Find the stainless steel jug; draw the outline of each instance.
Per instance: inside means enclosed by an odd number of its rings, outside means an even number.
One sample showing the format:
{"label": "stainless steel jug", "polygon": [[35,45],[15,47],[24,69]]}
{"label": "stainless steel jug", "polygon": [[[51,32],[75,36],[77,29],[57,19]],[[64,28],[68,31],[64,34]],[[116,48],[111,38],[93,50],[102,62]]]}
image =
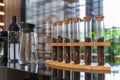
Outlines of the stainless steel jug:
{"label": "stainless steel jug", "polygon": [[34,29],[35,25],[34,24],[26,23],[22,23],[21,39],[20,46],[20,54],[19,52],[20,59],[19,60],[20,64],[33,63],[37,63],[38,59],[37,51],[36,47],[37,49],[37,40],[36,42],[37,38],[37,34],[34,33]]}

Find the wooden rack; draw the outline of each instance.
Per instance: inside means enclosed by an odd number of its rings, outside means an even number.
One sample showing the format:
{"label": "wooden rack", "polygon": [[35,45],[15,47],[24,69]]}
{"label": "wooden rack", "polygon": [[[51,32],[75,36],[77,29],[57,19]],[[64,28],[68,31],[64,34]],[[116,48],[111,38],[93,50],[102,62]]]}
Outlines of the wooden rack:
{"label": "wooden rack", "polygon": [[49,67],[63,70],[73,71],[78,72],[82,72],[95,73],[110,73],[111,69],[110,65],[108,64],[103,65],[105,66],[98,66],[97,63],[93,63],[90,65],[85,65],[84,63],[76,64],[59,62],[50,60],[46,60],[46,67],[48,68]]}
{"label": "wooden rack", "polygon": [[45,44],[47,45],[45,46],[110,46],[112,44],[109,42],[84,42],[74,43],[76,42],[72,43],[53,43],[49,42]]}
{"label": "wooden rack", "polygon": [[[82,72],[95,73],[110,73],[111,72],[111,68],[109,64],[106,64],[102,66],[100,66],[96,63],[92,63],[91,65],[86,65],[83,63],[78,64],[68,63],[59,62],[50,60],[46,60],[46,66],[48,67],[64,70],[66,70],[78,72]],[[72,43],[52,43],[48,42],[50,43],[46,43],[46,46],[109,46],[112,44],[109,42],[86,42]]]}

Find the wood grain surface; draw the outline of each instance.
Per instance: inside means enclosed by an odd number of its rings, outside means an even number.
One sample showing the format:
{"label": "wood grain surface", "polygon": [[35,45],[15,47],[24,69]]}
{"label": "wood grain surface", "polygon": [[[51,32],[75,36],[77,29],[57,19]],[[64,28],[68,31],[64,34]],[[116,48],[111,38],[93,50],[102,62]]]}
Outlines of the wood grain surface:
{"label": "wood grain surface", "polygon": [[49,68],[49,67],[58,69],[72,71],[79,72],[83,72],[96,73],[110,73],[111,72],[111,68],[109,64],[105,64],[104,66],[98,66],[97,63],[93,63],[90,65],[86,65],[83,63],[78,64],[74,64],[70,63],[72,64],[60,62],[50,60],[46,60],[46,67]]}
{"label": "wood grain surface", "polygon": [[110,46],[112,44],[109,42],[85,42],[73,43],[52,43],[48,42],[47,44],[46,42],[46,46]]}

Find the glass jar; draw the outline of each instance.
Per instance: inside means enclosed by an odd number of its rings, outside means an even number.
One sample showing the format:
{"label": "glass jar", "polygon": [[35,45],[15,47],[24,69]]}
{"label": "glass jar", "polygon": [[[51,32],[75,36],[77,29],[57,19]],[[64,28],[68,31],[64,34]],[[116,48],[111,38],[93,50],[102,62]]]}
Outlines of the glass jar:
{"label": "glass jar", "polygon": [[20,64],[33,63],[37,63],[38,61],[37,47],[37,43],[36,39],[37,41],[37,36],[35,32],[34,33],[34,29],[35,25],[34,24],[26,23],[22,23],[22,32],[20,46],[20,51],[19,56],[20,54],[19,58],[20,56],[20,61],[19,59]]}
{"label": "glass jar", "polygon": [[[53,43],[57,43],[57,22],[53,22],[52,25],[52,41]],[[52,46],[52,50],[53,58],[52,56],[53,60],[53,61],[57,61],[57,46]]]}
{"label": "glass jar", "polygon": [[[85,25],[84,31],[85,29],[84,34],[85,38],[84,39],[85,42],[91,42],[92,40],[92,28],[91,24],[92,26],[91,21],[91,17],[90,16],[86,16],[85,18],[84,16],[84,27]],[[91,51],[91,46],[85,46],[85,63],[86,65],[90,65],[91,63],[91,53],[92,49]]]}
{"label": "glass jar", "polygon": [[[80,42],[80,25],[79,24],[80,18],[79,18],[76,17],[72,19],[73,25],[73,29],[72,27],[73,31],[71,32],[73,32],[72,39],[73,37],[73,42],[78,43]],[[74,64],[79,64],[80,62],[80,46],[74,46],[73,49],[73,56],[74,58],[73,57]]]}
{"label": "glass jar", "polygon": [[[105,31],[104,24],[104,20],[103,22],[104,16],[96,16],[96,38],[97,40],[95,41],[100,42],[104,42],[104,29]],[[104,46],[97,46],[97,51],[98,61],[98,65],[104,65]]]}
{"label": "glass jar", "polygon": [[9,53],[8,51],[9,58],[8,56],[9,59],[9,62],[18,62],[19,56],[20,40],[20,33],[21,27],[17,22],[17,16],[12,16],[12,22],[9,26],[8,31],[8,40],[9,38],[8,42],[9,44],[7,45],[9,45],[8,49]]}

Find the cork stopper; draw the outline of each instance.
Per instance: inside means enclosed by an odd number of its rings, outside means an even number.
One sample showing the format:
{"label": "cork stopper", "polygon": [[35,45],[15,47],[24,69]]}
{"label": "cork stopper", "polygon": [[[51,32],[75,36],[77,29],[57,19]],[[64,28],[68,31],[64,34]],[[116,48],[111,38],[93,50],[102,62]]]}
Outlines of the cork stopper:
{"label": "cork stopper", "polygon": [[58,21],[58,25],[62,25],[63,21]]}
{"label": "cork stopper", "polygon": [[101,21],[104,19],[104,16],[96,16],[96,20]]}
{"label": "cork stopper", "polygon": [[85,21],[89,21],[93,18],[90,16],[85,16],[84,19]]}
{"label": "cork stopper", "polygon": [[52,25],[55,26],[57,25],[57,22],[52,22]]}
{"label": "cork stopper", "polygon": [[71,19],[75,22],[79,22],[80,20],[80,18],[76,17]]}
{"label": "cork stopper", "polygon": [[64,22],[65,24],[69,24],[70,20],[71,19],[65,19]]}

